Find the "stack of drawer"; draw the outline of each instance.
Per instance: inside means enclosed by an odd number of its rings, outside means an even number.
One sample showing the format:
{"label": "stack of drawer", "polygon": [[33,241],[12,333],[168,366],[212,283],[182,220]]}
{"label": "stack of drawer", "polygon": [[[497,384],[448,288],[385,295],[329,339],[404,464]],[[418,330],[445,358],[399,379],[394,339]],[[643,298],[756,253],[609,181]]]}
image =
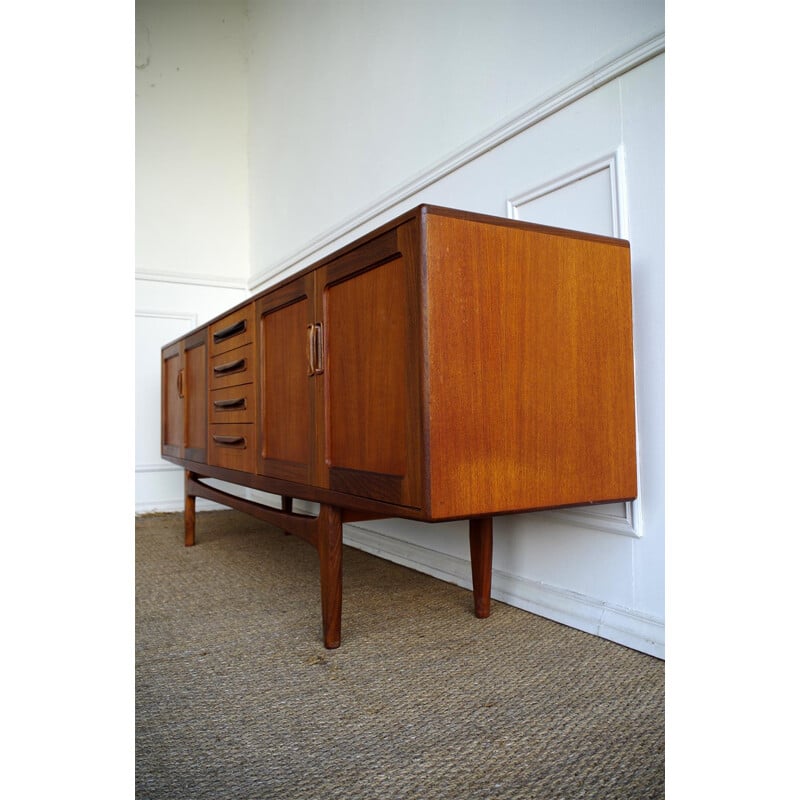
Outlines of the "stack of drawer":
{"label": "stack of drawer", "polygon": [[209,416],[208,463],[216,466],[252,472],[256,470],[255,397],[255,327],[254,306],[251,302],[211,325],[209,336]]}

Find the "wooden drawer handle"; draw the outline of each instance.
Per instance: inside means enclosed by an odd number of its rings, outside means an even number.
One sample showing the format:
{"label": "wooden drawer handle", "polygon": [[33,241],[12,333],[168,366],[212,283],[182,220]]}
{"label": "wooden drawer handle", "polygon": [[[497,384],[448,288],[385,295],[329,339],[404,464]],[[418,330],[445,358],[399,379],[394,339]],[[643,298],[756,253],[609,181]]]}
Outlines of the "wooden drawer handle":
{"label": "wooden drawer handle", "polygon": [[214,333],[213,336],[214,343],[218,343],[245,331],[247,324],[247,319],[243,319],[231,325]]}
{"label": "wooden drawer handle", "polygon": [[241,398],[220,400],[215,400],[213,404],[215,408],[229,410],[231,409],[246,408],[246,399],[242,396]]}
{"label": "wooden drawer handle", "polygon": [[225,374],[232,372],[243,370],[246,368],[246,358],[241,358],[236,361],[217,366],[214,367],[214,373],[218,375]]}
{"label": "wooden drawer handle", "polygon": [[212,437],[215,443],[226,446],[236,446],[245,444],[245,437],[241,436],[228,436],[213,434]]}

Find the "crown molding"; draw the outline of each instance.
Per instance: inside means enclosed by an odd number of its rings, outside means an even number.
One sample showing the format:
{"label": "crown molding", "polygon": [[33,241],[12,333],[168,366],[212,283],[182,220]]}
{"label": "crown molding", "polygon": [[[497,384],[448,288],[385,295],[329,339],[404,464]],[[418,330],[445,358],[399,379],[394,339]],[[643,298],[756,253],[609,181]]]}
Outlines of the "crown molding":
{"label": "crown molding", "polygon": [[309,241],[306,246],[268,267],[253,274],[247,283],[247,288],[255,290],[267,284],[287,277],[307,260],[341,238],[347,235],[496,147],[601,87],[665,52],[665,33],[659,33],[641,44],[582,76],[556,92],[536,102],[533,106],[505,121],[407,182],[380,197],[372,204]]}

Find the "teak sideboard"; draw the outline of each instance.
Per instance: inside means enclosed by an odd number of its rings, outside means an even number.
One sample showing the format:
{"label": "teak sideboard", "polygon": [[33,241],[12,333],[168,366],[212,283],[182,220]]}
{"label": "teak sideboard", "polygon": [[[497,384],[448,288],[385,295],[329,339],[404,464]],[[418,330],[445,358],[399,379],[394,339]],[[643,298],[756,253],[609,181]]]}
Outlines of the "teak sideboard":
{"label": "teak sideboard", "polygon": [[[490,615],[493,515],[635,499],[637,493],[630,257],[627,241],[431,206],[423,204],[162,348],[162,456],[185,468],[185,544],[195,544],[195,497],[202,497],[251,514],[310,542],[319,553],[324,645],[330,649],[340,645],[342,585],[342,523],[393,516],[430,522],[468,518],[476,616]],[[280,496],[280,509],[242,498],[205,483],[209,477]],[[294,498],[320,504],[317,517],[292,510]]]}

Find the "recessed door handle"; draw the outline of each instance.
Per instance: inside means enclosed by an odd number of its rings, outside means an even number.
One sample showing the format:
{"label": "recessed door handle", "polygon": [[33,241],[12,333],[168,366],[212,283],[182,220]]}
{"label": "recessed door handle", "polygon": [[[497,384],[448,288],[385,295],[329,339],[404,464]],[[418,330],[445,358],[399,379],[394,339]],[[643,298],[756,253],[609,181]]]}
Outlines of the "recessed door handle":
{"label": "recessed door handle", "polygon": [[244,408],[246,404],[246,400],[243,396],[242,398],[219,400],[215,400],[213,404],[215,408],[226,410]]}
{"label": "recessed door handle", "polygon": [[214,342],[217,343],[243,332],[246,330],[246,319],[243,319],[229,326],[214,333],[213,336]]}
{"label": "recessed door handle", "polygon": [[214,367],[214,373],[218,375],[243,370],[246,368],[246,358],[241,358],[241,359]]}
{"label": "recessed door handle", "polygon": [[237,446],[245,444],[245,437],[241,436],[226,436],[213,434],[212,437],[215,443],[226,446]]}

